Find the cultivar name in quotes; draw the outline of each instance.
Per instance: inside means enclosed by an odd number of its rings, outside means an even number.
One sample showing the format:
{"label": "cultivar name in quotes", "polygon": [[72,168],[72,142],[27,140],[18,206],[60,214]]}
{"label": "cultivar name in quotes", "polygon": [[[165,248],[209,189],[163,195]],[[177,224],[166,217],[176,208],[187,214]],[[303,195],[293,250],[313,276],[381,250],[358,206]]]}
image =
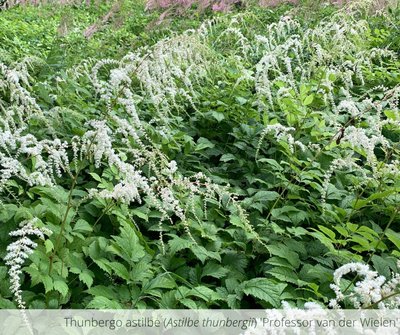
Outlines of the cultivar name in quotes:
{"label": "cultivar name in quotes", "polygon": [[337,319],[300,319],[288,318],[284,316],[280,318],[265,318],[261,319],[263,327],[270,328],[311,328],[315,327],[320,328],[330,327],[335,328],[352,328],[356,327],[369,328],[395,328],[400,326],[400,318],[390,319],[381,317],[377,318],[367,317],[362,317],[357,319],[353,318],[345,318],[345,317]]}

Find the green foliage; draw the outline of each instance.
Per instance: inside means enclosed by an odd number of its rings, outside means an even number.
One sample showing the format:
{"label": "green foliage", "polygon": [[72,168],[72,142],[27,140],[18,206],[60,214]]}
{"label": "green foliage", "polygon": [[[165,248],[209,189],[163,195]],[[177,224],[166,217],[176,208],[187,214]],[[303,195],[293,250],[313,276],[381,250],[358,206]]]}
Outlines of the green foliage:
{"label": "green foliage", "polygon": [[[322,41],[306,29],[325,24],[330,14],[338,12],[332,7],[321,9],[315,18],[300,17],[293,35],[311,35],[310,40],[333,52],[317,60],[312,47],[303,49],[309,76],[296,71],[290,81],[282,59],[271,75],[272,104],[268,102],[267,91],[257,91],[254,77],[266,48],[257,38],[289,8],[284,6],[276,10],[249,8],[240,14],[217,15],[209,24],[207,38],[202,39],[210,65],[205,76],[193,79],[193,96],[177,95],[156,105],[137,72],[132,71],[129,87],[134,93],[143,127],[142,143],[115,130],[114,148],[122,161],[138,165],[145,177],[159,180],[154,192],[165,187],[172,191],[184,211],[186,221],[170,208],[157,207],[149,195],[140,190],[141,201],[125,203],[114,198],[91,196],[90,190],[113,191],[123,173],[107,161],[97,165],[94,157],[89,155],[75,160],[72,148],[68,147],[69,162],[68,173],[55,177],[57,186],[32,186],[25,180],[14,177],[8,180],[0,194],[0,255],[3,260],[14,237],[8,236],[22,221],[37,218],[54,233],[43,241],[38,240],[38,246],[23,267],[22,288],[28,308],[278,308],[284,300],[301,308],[307,300],[326,304],[335,296],[330,287],[335,269],[347,262],[368,262],[382,275],[390,277],[400,256],[399,201],[399,179],[391,173],[389,164],[398,164],[400,136],[398,102],[389,96],[400,84],[399,61],[397,57],[382,56],[358,67],[357,57],[368,55],[377,47],[399,51],[399,9],[394,9],[382,16],[372,16],[358,34],[348,33],[346,48],[332,40]],[[39,139],[57,138],[68,143],[89,131],[88,120],[103,120],[114,130],[120,127],[115,120],[119,117],[131,124],[137,122],[124,109],[120,87],[106,103],[93,83],[92,70],[96,60],[106,58],[121,59],[127,52],[148,50],[164,37],[177,37],[186,28],[198,27],[206,16],[175,20],[161,27],[148,27],[156,16],[143,11],[143,5],[127,1],[120,15],[89,39],[83,37],[83,31],[109,10],[109,6],[58,8],[15,7],[0,14],[0,63],[13,67],[24,56],[34,56],[45,60],[30,69],[32,86],[25,86],[46,115],[29,117],[28,130]],[[354,147],[337,135],[347,135],[351,126],[369,131],[374,116],[363,110],[368,117],[354,117],[342,110],[336,113],[327,97],[328,92],[332,93],[334,105],[351,98],[361,111],[366,101],[381,104],[382,133],[388,146],[377,144],[373,151],[378,165],[371,165],[367,147]],[[176,160],[180,180],[203,172],[207,178],[192,182],[204,193],[195,193],[181,185],[173,184],[163,169],[170,160]],[[0,270],[0,308],[15,308],[6,265],[2,259]],[[330,170],[336,160],[346,158],[350,153],[360,168]],[[234,196],[213,197],[205,186],[225,185]],[[363,75],[363,81],[354,73],[351,86],[340,74],[345,63]],[[0,84],[0,108],[12,107],[12,96]],[[33,172],[39,163],[34,155],[28,155],[22,164],[26,172]],[[99,70],[98,78],[106,78],[114,68],[112,61]],[[352,16],[337,16],[351,27],[360,16]],[[275,134],[264,130],[279,124],[287,128]],[[287,53],[294,67],[298,61],[293,50]],[[344,130],[336,129],[329,121],[335,118]],[[65,35],[57,31],[61,24],[67,25]],[[178,80],[176,87],[183,90],[186,86]],[[319,145],[318,151],[311,148],[309,144]]]}

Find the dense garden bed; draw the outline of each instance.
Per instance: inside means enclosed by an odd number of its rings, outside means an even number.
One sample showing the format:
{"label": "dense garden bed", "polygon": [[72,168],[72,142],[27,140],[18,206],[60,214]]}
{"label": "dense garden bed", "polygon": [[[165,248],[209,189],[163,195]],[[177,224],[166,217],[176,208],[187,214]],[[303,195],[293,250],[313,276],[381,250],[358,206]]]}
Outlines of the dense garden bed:
{"label": "dense garden bed", "polygon": [[400,128],[399,7],[381,7],[379,13],[365,1],[353,2],[343,8],[323,4],[311,15],[308,7],[284,4],[277,7],[235,6],[228,12],[190,9],[160,18],[163,12],[144,12],[144,4],[126,0],[107,20],[103,20],[113,4],[18,6],[0,12],[0,304],[3,308],[260,308],[301,307],[308,301],[327,308],[399,308],[400,207],[399,148]]}

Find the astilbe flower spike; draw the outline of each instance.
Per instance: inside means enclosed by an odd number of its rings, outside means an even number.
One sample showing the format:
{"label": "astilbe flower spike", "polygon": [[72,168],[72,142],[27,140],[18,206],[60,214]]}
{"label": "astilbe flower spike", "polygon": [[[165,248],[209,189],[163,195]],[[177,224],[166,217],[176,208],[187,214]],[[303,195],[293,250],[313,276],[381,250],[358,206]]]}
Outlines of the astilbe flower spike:
{"label": "astilbe flower spike", "polygon": [[11,281],[11,290],[15,298],[19,308],[24,309],[26,305],[22,299],[22,292],[20,288],[21,285],[20,280],[20,276],[22,272],[21,268],[25,261],[38,245],[27,236],[33,235],[43,240],[45,239],[45,234],[49,236],[52,232],[45,228],[41,228],[35,227],[39,220],[35,218],[31,220],[22,222],[19,229],[11,232],[9,235],[15,237],[19,237],[18,240],[10,244],[7,248],[7,253],[4,259],[9,267],[9,273]]}
{"label": "astilbe flower spike", "polygon": [[[383,276],[379,275],[376,271],[372,271],[368,265],[361,263],[348,263],[335,270],[334,275],[334,282],[331,287],[335,293],[336,297],[330,301],[329,306],[336,309],[341,308],[340,303],[346,301],[350,302],[354,308],[358,309],[365,308],[376,307],[380,309],[395,309],[400,307],[400,273],[393,273],[392,278],[388,280]],[[362,279],[356,282],[352,290],[347,292],[342,290],[341,285],[341,281],[344,276],[353,272],[362,278]],[[400,260],[396,263],[398,268],[400,271]]]}
{"label": "astilbe flower spike", "polygon": [[8,245],[6,257],[4,257],[5,263],[9,268],[8,274],[9,273],[11,284],[10,289],[13,294],[18,307],[21,311],[24,322],[33,335],[33,332],[30,323],[24,310],[26,306],[22,296],[21,283],[22,266],[32,253],[37,246],[38,245],[27,236],[32,235],[44,240],[46,235],[51,235],[52,232],[46,228],[42,227],[42,228],[37,227],[38,219],[36,218],[30,220],[21,222],[19,229],[12,231],[9,235],[13,237],[18,237],[18,240]]}

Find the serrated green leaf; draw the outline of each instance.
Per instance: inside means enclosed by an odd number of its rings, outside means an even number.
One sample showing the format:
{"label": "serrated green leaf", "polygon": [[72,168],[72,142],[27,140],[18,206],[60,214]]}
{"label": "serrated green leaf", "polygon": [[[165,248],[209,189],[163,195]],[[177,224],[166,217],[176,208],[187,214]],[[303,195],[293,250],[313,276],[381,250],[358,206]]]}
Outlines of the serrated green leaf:
{"label": "serrated green leaf", "polygon": [[93,178],[95,180],[99,182],[103,182],[102,181],[101,177],[96,173],[92,172],[90,173],[89,173]]}
{"label": "serrated green leaf", "polygon": [[394,231],[388,228],[385,234],[388,239],[400,250],[400,233]]}
{"label": "serrated green leaf", "polygon": [[[43,275],[36,267],[36,265],[32,264],[28,267],[26,267],[25,266],[24,271],[30,275],[31,279],[31,285],[32,287],[42,282],[43,282]],[[46,289],[46,285],[44,285],[45,287]],[[50,291],[52,288],[51,286]]]}
{"label": "serrated green leaf", "polygon": [[213,111],[212,111],[208,114],[210,115],[216,120],[219,122],[220,122],[225,119],[225,118],[224,114],[219,112]]}
{"label": "serrated green leaf", "polygon": [[79,219],[75,224],[73,229],[74,231],[83,232],[91,232],[93,230],[90,224],[86,221],[82,219]]}
{"label": "serrated green leaf", "polygon": [[319,230],[323,232],[325,234],[334,242],[336,241],[336,235],[333,231],[326,227],[319,225],[318,226]]}
{"label": "serrated green leaf", "polygon": [[285,245],[281,243],[273,245],[268,245],[267,248],[269,252],[273,255],[280,257],[287,260],[296,270],[300,265],[300,262],[299,255],[295,252]]}
{"label": "serrated green leaf", "polygon": [[46,186],[37,186],[30,188],[30,192],[32,192],[46,198],[55,200],[58,203],[62,204],[66,204],[68,200],[68,192],[62,187],[57,185],[52,187]]}
{"label": "serrated green leaf", "polygon": [[366,199],[358,199],[354,201],[354,209],[357,210],[361,209],[362,208],[370,203],[375,200],[381,199],[385,199],[392,194],[398,192],[398,189],[396,188],[392,188],[383,192],[377,192],[373,194]]}
{"label": "serrated green leaf", "polygon": [[275,256],[271,256],[267,261],[264,262],[267,264],[280,267],[285,267],[291,269],[293,268],[293,265],[286,259],[279,257]]}
{"label": "serrated green leaf", "polygon": [[147,223],[148,219],[149,219],[147,214],[142,211],[138,209],[133,209],[132,212],[133,214],[142,219],[146,221]]}
{"label": "serrated green leaf", "polygon": [[55,280],[54,283],[54,290],[55,290],[61,293],[61,294],[65,298],[68,293],[69,289],[67,284],[63,281],[59,280]]}
{"label": "serrated green leaf", "polygon": [[373,255],[371,259],[372,262],[375,270],[381,275],[385,276],[387,278],[391,278],[392,274],[392,272],[397,272],[397,259],[394,257],[389,256],[383,257],[377,255]]}
{"label": "serrated green leaf", "polygon": [[235,215],[231,215],[229,220],[231,224],[237,227],[244,228],[245,228],[245,224],[239,216]]}
{"label": "serrated green leaf", "polygon": [[206,276],[213,277],[219,279],[220,279],[226,276],[229,272],[230,271],[226,269],[221,265],[214,262],[208,262],[204,267],[202,271],[201,278],[206,277]]}
{"label": "serrated green leaf", "polygon": [[281,301],[280,297],[284,289],[286,288],[287,284],[280,283],[264,278],[255,278],[242,283],[242,288],[243,292],[247,295],[251,295],[270,304],[276,308],[280,307]]}
{"label": "serrated green leaf", "polygon": [[171,279],[166,277],[167,276],[159,276],[150,281],[149,283],[144,286],[144,291],[146,292],[155,289],[171,289],[176,287],[177,286],[174,280]]}
{"label": "serrated green leaf", "polygon": [[130,278],[129,273],[125,266],[123,264],[116,262],[110,262],[108,265],[113,271],[116,275],[123,279],[128,281]]}
{"label": "serrated green leaf", "polygon": [[89,270],[85,270],[79,274],[79,280],[83,282],[89,289],[92,286],[93,282],[93,273]]}
{"label": "serrated green leaf", "polygon": [[217,252],[212,251],[208,250],[202,246],[198,245],[193,245],[191,248],[191,249],[196,257],[203,263],[205,262],[205,260],[210,258],[219,261],[221,261],[221,257],[219,253]]}
{"label": "serrated green leaf", "polygon": [[259,202],[266,202],[276,200],[279,196],[280,195],[276,192],[272,191],[259,191],[252,197],[252,201]]}
{"label": "serrated green leaf", "polygon": [[113,301],[105,297],[101,296],[96,296],[88,303],[87,308],[96,309],[123,309],[122,305],[120,305],[117,301]]}
{"label": "serrated green leaf", "polygon": [[197,306],[195,302],[191,299],[187,298],[182,298],[184,299],[179,299],[179,302],[186,307],[190,309],[197,309]]}
{"label": "serrated green leaf", "polygon": [[208,148],[214,148],[215,146],[214,144],[207,139],[202,137],[198,139],[197,144],[195,148],[195,151],[201,151]]}
{"label": "serrated green leaf", "polygon": [[126,222],[122,222],[120,230],[121,231],[119,236],[111,236],[116,241],[112,245],[113,248],[109,250],[122,258],[129,263],[139,261],[145,254],[144,247],[140,244],[139,239],[136,234],[134,229]]}
{"label": "serrated green leaf", "polygon": [[176,236],[174,236],[174,238],[168,241],[168,244],[170,248],[171,253],[175,254],[176,253],[184,249],[190,248],[194,243],[193,241]]}
{"label": "serrated green leaf", "polygon": [[234,309],[239,309],[240,304],[239,297],[235,294],[229,294],[226,299],[227,303],[229,307],[229,308]]}
{"label": "serrated green leaf", "polygon": [[283,168],[276,160],[267,158],[261,158],[256,161],[261,162],[269,163],[267,164],[271,166],[277,171],[280,171],[284,170]]}
{"label": "serrated green leaf", "polygon": [[236,159],[236,157],[232,154],[225,154],[221,156],[220,161],[224,162],[233,161],[231,160],[235,161]]}
{"label": "serrated green leaf", "polygon": [[268,270],[267,273],[282,282],[286,282],[301,286],[299,283],[305,283],[301,281],[300,282],[298,275],[291,269],[284,267],[275,267],[273,268]]}
{"label": "serrated green leaf", "polygon": [[144,281],[153,277],[153,270],[152,272],[153,267],[151,263],[150,264],[146,259],[140,261],[140,262],[133,265],[132,264],[132,269],[130,273],[130,280],[136,283]]}
{"label": "serrated green leaf", "polygon": [[42,277],[41,281],[44,285],[45,289],[45,293],[50,292],[54,287],[53,283],[53,279],[48,275]]}
{"label": "serrated green leaf", "polygon": [[271,211],[271,214],[273,218],[287,222],[295,224],[297,224],[307,218],[309,215],[308,213],[297,208],[293,206],[285,206],[281,208],[276,208]]}
{"label": "serrated green leaf", "polygon": [[46,254],[52,253],[51,252],[54,248],[54,246],[52,242],[50,241],[52,240],[47,240],[49,239],[45,240],[44,244],[45,246]]}
{"label": "serrated green leaf", "polygon": [[197,286],[190,290],[188,294],[190,296],[195,296],[209,302],[214,301],[220,299],[220,297],[216,292],[209,288],[205,286]]}
{"label": "serrated green leaf", "polygon": [[112,287],[108,287],[101,285],[96,286],[92,287],[86,291],[93,296],[102,296],[112,300],[116,300],[118,296],[114,291]]}
{"label": "serrated green leaf", "polygon": [[[229,252],[224,255],[222,263],[227,267],[231,269],[233,269],[243,275],[248,264],[248,260],[245,255],[231,252]],[[230,278],[226,279],[226,282],[229,282],[230,279],[235,280],[237,280],[233,278]]]}

